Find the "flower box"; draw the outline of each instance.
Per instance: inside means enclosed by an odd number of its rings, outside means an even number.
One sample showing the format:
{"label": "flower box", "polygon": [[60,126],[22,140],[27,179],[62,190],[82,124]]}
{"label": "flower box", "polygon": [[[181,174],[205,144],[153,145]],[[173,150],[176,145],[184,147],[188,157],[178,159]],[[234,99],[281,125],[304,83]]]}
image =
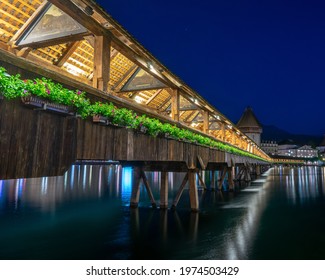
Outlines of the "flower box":
{"label": "flower box", "polygon": [[75,113],[70,106],[54,103],[36,96],[30,95],[21,98],[22,103],[27,106],[31,107],[37,110],[44,110],[60,114],[72,116],[76,114]]}
{"label": "flower box", "polygon": [[146,134],[148,130],[149,129],[145,126],[142,125],[140,126],[139,127],[136,131],[140,133]]}
{"label": "flower box", "polygon": [[104,116],[100,115],[93,115],[93,123],[98,123],[96,124],[104,125],[108,126],[108,125],[121,128],[125,128],[125,126],[117,124],[114,124],[111,119],[108,118]]}
{"label": "flower box", "polygon": [[93,123],[96,123],[104,125],[108,125],[112,124],[110,120],[106,117],[99,115],[94,115],[93,118]]}

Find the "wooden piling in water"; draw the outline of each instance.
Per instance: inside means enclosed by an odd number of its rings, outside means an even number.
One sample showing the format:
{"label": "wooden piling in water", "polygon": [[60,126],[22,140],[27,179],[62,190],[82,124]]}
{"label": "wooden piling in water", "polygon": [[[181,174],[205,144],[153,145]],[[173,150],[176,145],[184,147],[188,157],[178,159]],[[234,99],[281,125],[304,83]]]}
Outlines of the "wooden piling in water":
{"label": "wooden piling in water", "polygon": [[161,174],[161,178],[160,195],[160,209],[167,209],[168,207],[168,172],[162,171]]}
{"label": "wooden piling in water", "polygon": [[195,212],[199,211],[199,206],[198,193],[196,181],[196,171],[192,169],[188,171],[189,183],[189,190],[190,204],[191,210]]}

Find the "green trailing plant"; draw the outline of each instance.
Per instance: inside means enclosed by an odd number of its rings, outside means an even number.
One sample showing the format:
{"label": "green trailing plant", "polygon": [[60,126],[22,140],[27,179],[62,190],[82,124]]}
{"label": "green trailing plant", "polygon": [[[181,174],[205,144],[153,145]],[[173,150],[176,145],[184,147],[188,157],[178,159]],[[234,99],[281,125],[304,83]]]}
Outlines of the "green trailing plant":
{"label": "green trailing plant", "polygon": [[177,126],[169,123],[162,123],[160,120],[143,115],[137,115],[134,111],[124,108],[118,108],[111,103],[98,102],[91,104],[85,93],[78,90],[70,90],[57,83],[45,78],[32,80],[21,80],[20,75],[8,75],[5,69],[0,67],[0,91],[6,99],[11,99],[25,97],[30,95],[34,95],[49,101],[73,107],[84,119],[89,116],[100,115],[106,117],[114,124],[124,126],[143,131],[152,136],[162,135],[183,141],[187,141],[195,143],[231,153],[256,159],[265,161],[265,159],[235,147],[211,138]]}
{"label": "green trailing plant", "polygon": [[111,121],[113,120],[113,118],[114,114],[117,109],[112,103],[108,103],[96,102],[95,104],[91,104],[89,107],[89,115],[93,116],[96,115],[100,115],[106,117]]}
{"label": "green trailing plant", "polygon": [[27,91],[26,90],[23,82],[20,78],[20,74],[14,75],[9,75],[4,68],[0,67],[0,93],[2,93],[4,97],[8,99],[12,99],[23,96],[25,95]]}
{"label": "green trailing plant", "polygon": [[28,79],[24,80],[21,80],[20,75],[7,75],[5,68],[0,68],[0,90],[3,94],[5,98],[10,99],[25,97],[32,95],[34,95],[42,99],[52,102],[64,105],[73,107],[82,117],[87,117],[89,114],[90,105],[90,101],[86,98],[85,93],[78,90],[73,91],[63,87],[61,84],[53,82],[52,80],[44,78],[32,80]]}

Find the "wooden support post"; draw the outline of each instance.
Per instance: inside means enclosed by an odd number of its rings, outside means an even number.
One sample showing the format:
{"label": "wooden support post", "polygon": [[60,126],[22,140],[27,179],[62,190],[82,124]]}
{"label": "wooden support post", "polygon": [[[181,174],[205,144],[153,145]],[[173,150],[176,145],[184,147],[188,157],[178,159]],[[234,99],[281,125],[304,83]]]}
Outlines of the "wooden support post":
{"label": "wooden support post", "polygon": [[179,113],[180,99],[180,95],[178,89],[172,89],[171,94],[171,118],[175,121],[179,121]]}
{"label": "wooden support post", "polygon": [[233,191],[234,190],[234,186],[233,173],[233,168],[235,167],[231,166],[233,167],[228,167],[228,185],[229,191]]}
{"label": "wooden support post", "polygon": [[232,141],[231,139],[232,145],[236,145],[236,135],[235,131],[232,131]]}
{"label": "wooden support post", "polygon": [[161,174],[161,178],[160,195],[160,208],[163,209],[167,209],[168,207],[168,172],[162,171]]}
{"label": "wooden support post", "polygon": [[172,205],[172,209],[175,209],[184,190],[186,184],[188,180],[188,173],[186,173],[185,177],[184,177],[180,187],[177,193]]}
{"label": "wooden support post", "polygon": [[107,91],[110,73],[110,56],[111,44],[111,40],[112,39],[107,36],[95,36],[94,59],[94,69],[93,86],[98,89],[103,91]]}
{"label": "wooden support post", "polygon": [[188,171],[189,183],[189,188],[190,204],[191,210],[195,212],[199,211],[199,207],[198,192],[196,182],[196,173],[194,169],[192,169]]}
{"label": "wooden support post", "polygon": [[211,172],[211,177],[210,188],[213,190],[215,190],[215,176],[216,178],[215,174],[216,176],[215,172],[217,171],[213,170]]}
{"label": "wooden support post", "polygon": [[148,181],[144,171],[142,169],[141,172],[141,176],[142,178],[146,189],[152,205],[155,209],[157,206],[156,202],[154,198]]}
{"label": "wooden support post", "polygon": [[239,166],[239,170],[235,177],[236,180],[242,181],[244,176],[245,168],[245,166]]}
{"label": "wooden support post", "polygon": [[224,167],[223,171],[222,172],[220,180],[218,186],[218,190],[222,190],[222,188],[223,182],[227,173],[227,167]]}
{"label": "wooden support post", "polygon": [[207,189],[206,185],[203,179],[201,173],[200,175],[200,171],[198,171],[197,174],[200,182],[202,186],[205,190]]}
{"label": "wooden support post", "polygon": [[209,129],[209,113],[208,111],[204,111],[202,112],[203,120],[203,131],[204,133],[208,133]]}
{"label": "wooden support post", "polygon": [[138,167],[134,167],[133,170],[132,191],[131,196],[130,207],[134,207],[134,208],[138,207],[139,200],[140,194],[140,185],[141,173],[141,169]]}
{"label": "wooden support post", "polygon": [[250,167],[249,164],[246,164],[245,167],[245,181],[247,182],[251,181]]}
{"label": "wooden support post", "polygon": [[220,140],[225,141],[226,135],[225,124],[223,123],[221,123],[222,135],[222,139]]}

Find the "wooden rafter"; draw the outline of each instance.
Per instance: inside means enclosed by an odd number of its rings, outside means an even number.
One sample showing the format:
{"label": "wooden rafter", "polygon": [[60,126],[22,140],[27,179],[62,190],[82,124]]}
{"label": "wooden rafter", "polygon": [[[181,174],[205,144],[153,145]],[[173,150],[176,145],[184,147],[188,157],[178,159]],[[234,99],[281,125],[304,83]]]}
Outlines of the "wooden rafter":
{"label": "wooden rafter", "polygon": [[195,110],[187,116],[184,120],[184,122],[192,122],[188,120],[191,118],[194,114],[195,116],[193,118],[193,119],[197,117],[200,112],[196,110],[195,112]]}
{"label": "wooden rafter", "polygon": [[81,41],[75,41],[77,42],[70,43],[66,50],[65,51],[61,56],[54,64],[55,65],[59,67],[62,67],[64,64],[69,58],[76,50],[80,45]]}
{"label": "wooden rafter", "polygon": [[[130,74],[138,68],[138,66],[137,65],[133,65],[120,79],[116,82],[112,88],[112,90],[114,90],[120,86]],[[115,50],[116,56],[118,52]],[[112,60],[112,57],[111,58]]]}
{"label": "wooden rafter", "polygon": [[155,93],[147,100],[146,105],[148,105],[160,94],[163,90],[164,89],[160,89],[155,92],[157,93]]}
{"label": "wooden rafter", "polygon": [[169,96],[162,104],[157,107],[158,112],[160,109],[161,111],[161,107],[162,108],[171,100],[171,96]]}

